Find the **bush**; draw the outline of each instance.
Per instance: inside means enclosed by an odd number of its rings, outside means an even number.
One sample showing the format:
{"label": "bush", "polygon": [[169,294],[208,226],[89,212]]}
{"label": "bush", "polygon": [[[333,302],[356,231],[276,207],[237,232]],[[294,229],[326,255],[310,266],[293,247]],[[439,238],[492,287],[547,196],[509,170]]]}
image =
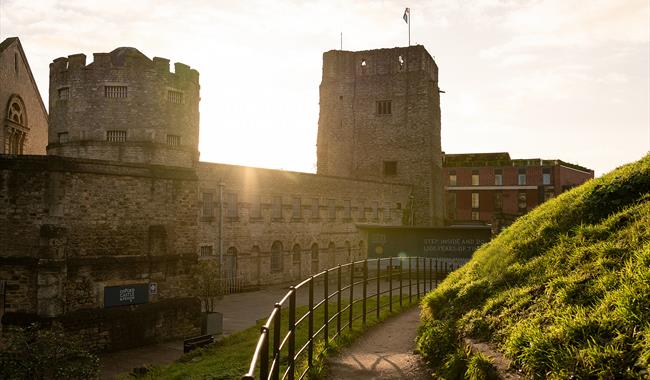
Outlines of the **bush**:
{"label": "bush", "polygon": [[42,328],[34,324],[26,328],[13,328],[5,335],[6,341],[6,347],[0,355],[0,379],[88,379],[99,378],[99,361],[97,357],[84,349],[79,338],[65,334],[61,326],[56,324],[49,328]]}

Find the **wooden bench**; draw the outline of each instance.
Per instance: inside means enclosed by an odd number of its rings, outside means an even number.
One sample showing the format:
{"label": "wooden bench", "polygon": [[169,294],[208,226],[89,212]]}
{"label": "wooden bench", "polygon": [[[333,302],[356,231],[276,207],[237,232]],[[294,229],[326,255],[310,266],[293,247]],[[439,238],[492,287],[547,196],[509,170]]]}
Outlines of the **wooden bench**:
{"label": "wooden bench", "polygon": [[195,349],[206,346],[214,342],[214,337],[211,335],[202,335],[185,339],[183,343],[183,349],[184,353],[188,353]]}

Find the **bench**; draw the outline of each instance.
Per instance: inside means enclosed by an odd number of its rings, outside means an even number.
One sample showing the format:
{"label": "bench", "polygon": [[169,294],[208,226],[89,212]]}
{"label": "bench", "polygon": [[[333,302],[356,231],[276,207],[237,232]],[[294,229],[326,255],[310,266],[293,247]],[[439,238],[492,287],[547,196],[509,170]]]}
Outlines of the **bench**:
{"label": "bench", "polygon": [[202,335],[185,339],[183,343],[183,352],[186,353],[190,352],[195,349],[206,346],[214,342],[214,337],[211,335]]}

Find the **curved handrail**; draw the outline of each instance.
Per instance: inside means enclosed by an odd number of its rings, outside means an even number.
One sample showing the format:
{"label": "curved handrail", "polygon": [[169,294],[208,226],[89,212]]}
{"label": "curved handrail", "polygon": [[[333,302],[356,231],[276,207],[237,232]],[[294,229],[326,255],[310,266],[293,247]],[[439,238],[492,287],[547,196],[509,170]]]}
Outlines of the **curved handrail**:
{"label": "curved handrail", "polygon": [[[441,277],[458,268],[458,264],[448,263],[448,259],[425,257],[391,257],[385,258],[368,259],[342,264],[322,271],[305,279],[296,285],[290,287],[289,291],[277,302],[263,326],[246,374],[241,377],[245,380],[255,379],[256,368],[259,368],[259,379],[280,380],[280,368],[282,364],[282,352],[286,347],[286,367],[281,379],[294,380],[296,361],[307,352],[307,367],[299,377],[301,379],[305,376],[313,363],[314,344],[319,334],[323,335],[322,339],[327,347],[332,339],[338,339],[343,328],[352,329],[353,322],[360,318],[365,326],[367,315],[375,312],[378,318],[383,307],[393,311],[393,295],[398,296],[400,308],[405,298],[404,288],[408,287],[408,302],[412,304],[414,285],[416,289],[415,297],[418,301],[422,294],[433,289],[438,283]],[[296,320],[296,292],[307,287],[309,294],[308,311]],[[302,325],[306,320],[308,324],[307,342],[295,352],[297,326]],[[282,309],[289,301],[287,332],[284,336],[280,337]],[[314,281],[323,278],[322,300],[314,304]],[[320,307],[324,309],[323,323],[314,326],[314,311]],[[362,315],[353,316],[353,305],[362,301]],[[336,296],[336,310],[332,315],[328,312],[330,300]],[[376,299],[376,306],[371,310],[367,310],[367,300],[372,297]],[[341,296],[344,290],[349,298],[346,307],[341,307]],[[381,305],[380,297],[386,293],[390,294],[388,304]],[[342,271],[349,271],[348,283],[342,285]],[[368,286],[371,281],[376,284],[375,293],[368,295]],[[329,291],[329,283],[333,278],[336,282],[336,289],[333,293]],[[388,290],[381,290],[381,279],[388,279]],[[362,268],[362,279],[356,282],[357,266]],[[330,325],[336,325],[336,332],[330,339],[329,335]],[[361,286],[362,294],[355,297],[355,288]],[[369,270],[377,270],[376,276],[368,277]],[[341,320],[345,312],[348,320],[343,326]],[[392,286],[396,276],[399,283],[398,287]],[[369,262],[377,262],[373,269],[368,266]],[[408,271],[404,271],[404,261],[408,262]],[[382,269],[382,260],[389,265]],[[399,266],[392,265],[399,262]]]}

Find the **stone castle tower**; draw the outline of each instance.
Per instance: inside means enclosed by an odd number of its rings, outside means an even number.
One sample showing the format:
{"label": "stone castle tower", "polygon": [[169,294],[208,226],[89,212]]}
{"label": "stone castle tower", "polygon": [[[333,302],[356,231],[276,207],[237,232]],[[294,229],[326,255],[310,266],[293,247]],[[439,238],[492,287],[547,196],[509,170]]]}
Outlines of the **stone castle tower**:
{"label": "stone castle tower", "polygon": [[440,100],[438,82],[438,66],[422,45],[408,47],[354,52],[344,51],[331,51],[324,53],[322,81],[320,87],[320,110],[317,149],[317,174],[409,184],[413,185],[412,204],[406,205],[411,224],[418,225],[441,225],[443,217],[443,204]]}
{"label": "stone castle tower", "polygon": [[51,155],[185,167],[195,167],[198,158],[199,120],[199,72],[181,63],[175,63],[175,72],[171,74],[168,59],[156,57],[151,60],[135,48],[121,47],[109,53],[95,53],[93,62],[86,66],[86,55],[79,54],[57,59],[50,64],[49,125],[47,153]]}

